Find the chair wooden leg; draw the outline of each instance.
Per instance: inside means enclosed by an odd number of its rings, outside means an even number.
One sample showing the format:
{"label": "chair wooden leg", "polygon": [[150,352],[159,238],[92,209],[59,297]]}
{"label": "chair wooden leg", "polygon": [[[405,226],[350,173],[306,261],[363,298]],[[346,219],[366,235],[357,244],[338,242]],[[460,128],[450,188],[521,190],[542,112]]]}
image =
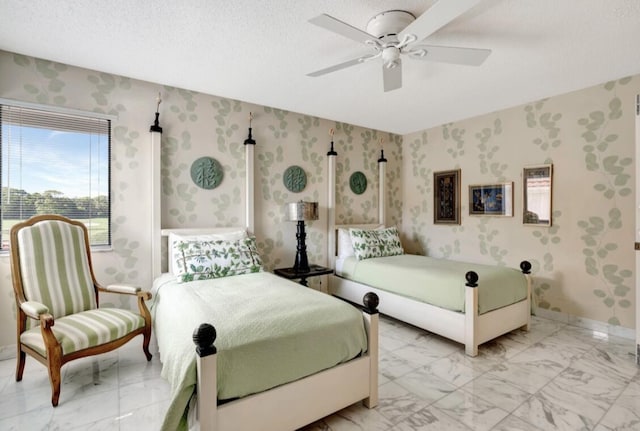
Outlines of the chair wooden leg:
{"label": "chair wooden leg", "polygon": [[57,406],[59,401],[60,391],[61,380],[60,373],[60,369],[53,369],[49,368],[49,375],[51,387],[51,391],[52,395],[51,399],[53,407]]}
{"label": "chair wooden leg", "polygon": [[19,346],[18,347],[17,361],[16,368],[16,381],[21,381],[23,376],[24,369],[26,360],[26,356],[25,352],[21,350]]}
{"label": "chair wooden leg", "polygon": [[147,292],[146,293],[138,292],[138,306],[140,311],[140,315],[144,318],[145,322],[145,328],[143,334],[144,339],[143,342],[143,350],[148,361],[152,360],[152,356],[149,350],[149,346],[151,338],[152,327],[151,320],[151,315],[144,301],[151,299],[151,295]]}
{"label": "chair wooden leg", "polygon": [[151,331],[149,330],[144,332],[143,337],[144,335],[143,344],[143,350],[148,361],[152,360],[152,356],[149,350],[149,346],[151,337]]}
{"label": "chair wooden leg", "polygon": [[55,408],[58,405],[60,393],[61,379],[60,372],[60,368],[55,369],[49,368],[49,375],[51,387],[52,396],[51,401],[52,399],[52,404]]}
{"label": "chair wooden leg", "polygon": [[49,352],[48,359],[48,370],[51,388],[52,398],[52,404],[55,408],[58,405],[60,393],[61,381],[61,354],[58,349],[51,349],[55,352]]}

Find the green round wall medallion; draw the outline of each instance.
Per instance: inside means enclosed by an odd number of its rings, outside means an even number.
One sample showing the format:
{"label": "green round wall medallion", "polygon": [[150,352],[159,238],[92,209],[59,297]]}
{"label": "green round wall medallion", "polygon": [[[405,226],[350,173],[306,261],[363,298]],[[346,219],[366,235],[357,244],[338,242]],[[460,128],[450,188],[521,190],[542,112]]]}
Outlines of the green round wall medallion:
{"label": "green round wall medallion", "polygon": [[214,189],[223,181],[223,169],[219,162],[213,158],[205,156],[197,159],[192,163],[190,171],[191,177],[195,184],[204,189]]}
{"label": "green round wall medallion", "polygon": [[363,194],[367,187],[367,180],[365,175],[359,171],[355,171],[350,177],[349,184],[350,182],[350,187],[353,193],[358,194]]}
{"label": "green round wall medallion", "polygon": [[283,175],[283,182],[286,188],[291,192],[295,192],[295,193],[303,191],[306,186],[307,180],[305,171],[301,167],[293,165],[286,169]]}

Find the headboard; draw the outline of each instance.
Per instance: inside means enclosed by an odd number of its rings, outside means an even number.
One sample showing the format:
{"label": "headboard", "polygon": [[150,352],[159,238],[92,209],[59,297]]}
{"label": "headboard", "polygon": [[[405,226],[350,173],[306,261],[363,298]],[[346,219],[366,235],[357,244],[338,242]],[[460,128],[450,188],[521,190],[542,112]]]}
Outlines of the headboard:
{"label": "headboard", "polygon": [[161,230],[161,237],[168,237],[172,233],[183,235],[200,235],[228,233],[241,229],[247,229],[243,226],[237,226],[235,227],[222,227],[200,228],[170,228]]}
{"label": "headboard", "polygon": [[[208,233],[222,233],[240,229],[236,227],[208,228],[193,228],[161,229],[161,181],[160,170],[161,164],[160,141],[162,129],[152,127],[150,132],[152,148],[156,149],[152,152],[151,187],[152,204],[151,217],[151,264],[152,280],[162,274],[162,268],[166,268],[168,249],[166,239],[171,232],[180,233],[184,235],[190,235]],[[245,226],[241,226],[249,233],[253,233],[255,220],[254,207],[254,148],[256,143],[251,137],[251,128],[249,128],[249,139],[244,141],[245,153]]]}
{"label": "headboard", "polygon": [[379,184],[378,197],[378,223],[368,224],[336,225],[335,211],[336,201],[336,163],[337,153],[334,149],[332,140],[330,150],[327,154],[328,162],[328,198],[327,202],[328,214],[328,228],[329,234],[327,235],[328,241],[327,247],[328,263],[331,268],[335,268],[335,259],[339,252],[338,229],[343,228],[375,228],[381,226],[385,226],[386,220],[386,203],[385,199],[386,193],[386,164],[387,160],[384,156],[384,152],[382,149],[378,161]]}

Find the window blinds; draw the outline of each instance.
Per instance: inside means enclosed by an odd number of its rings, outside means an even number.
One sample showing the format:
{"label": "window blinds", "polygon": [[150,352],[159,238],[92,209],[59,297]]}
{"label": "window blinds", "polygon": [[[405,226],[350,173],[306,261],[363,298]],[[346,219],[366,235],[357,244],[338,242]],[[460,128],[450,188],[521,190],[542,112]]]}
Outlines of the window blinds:
{"label": "window blinds", "polygon": [[92,246],[110,245],[110,156],[111,122],[108,118],[92,117],[90,112],[85,115],[7,104],[0,104],[1,193],[0,230],[2,249],[8,249],[9,233],[11,226],[34,215],[45,214],[58,214],[84,222],[88,229]]}

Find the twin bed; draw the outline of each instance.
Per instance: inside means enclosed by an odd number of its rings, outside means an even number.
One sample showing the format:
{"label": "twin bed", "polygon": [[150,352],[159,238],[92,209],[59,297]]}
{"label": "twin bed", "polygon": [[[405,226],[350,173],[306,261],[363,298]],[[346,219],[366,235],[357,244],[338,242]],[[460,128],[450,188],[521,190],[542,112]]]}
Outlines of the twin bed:
{"label": "twin bed", "polygon": [[[194,410],[194,400],[198,401],[199,427],[204,430],[295,429],[363,399],[372,407],[377,403],[377,318],[374,299],[368,296],[369,309],[363,314],[348,303],[263,271],[254,267],[251,272],[221,277],[193,279],[172,273],[163,274],[155,280],[152,291],[154,301],[151,308],[158,345],[163,365],[162,374],[172,385],[172,399],[163,426],[165,430],[185,429],[197,422],[187,413]],[[194,334],[200,347],[206,351],[215,339],[202,340],[214,327],[217,353],[203,358],[197,357],[191,335],[204,322],[212,326],[203,326],[204,332]],[[240,241],[215,240],[200,243],[232,244]],[[192,268],[196,271],[211,267],[205,264]],[[193,398],[197,387],[198,397]]]}
{"label": "twin bed", "polygon": [[[361,311],[346,302],[264,271],[254,239],[246,234],[253,231],[253,145],[245,145],[247,162],[246,223],[242,228],[186,229],[160,229],[158,206],[152,225],[153,251],[152,266],[154,274],[152,312],[154,331],[163,365],[162,374],[171,384],[172,396],[161,430],[199,429],[209,431],[252,430],[294,430],[360,401],[372,409],[378,403],[378,300],[375,294],[366,294],[356,302],[365,304]],[[163,260],[167,264],[166,273],[161,272]]]}
{"label": "twin bed", "polygon": [[[471,356],[477,356],[479,345],[518,328],[528,329],[530,321],[530,306],[531,284],[529,273],[531,266],[526,260],[520,264],[520,271],[511,268],[452,261],[401,253],[396,254],[382,253],[384,256],[359,260],[355,255],[341,251],[339,246],[334,261],[335,275],[331,276],[329,290],[331,294],[354,302],[364,292],[374,292],[380,299],[379,309],[381,313],[464,344],[466,353]],[[339,236],[345,236],[346,232],[375,231],[392,231],[396,228],[379,229],[376,225],[335,226]],[[346,244],[339,240],[336,244]]]}
{"label": "twin bed", "polygon": [[[160,230],[157,222],[154,231],[154,250],[167,249],[168,274],[157,274],[153,287],[153,321],[165,378],[172,384],[172,398],[163,426],[164,430],[191,428],[218,431],[255,429],[266,430],[294,430],[361,400],[371,409],[378,403],[378,304],[381,312],[464,344],[467,354],[476,356],[480,344],[519,327],[528,328],[530,311],[529,263],[520,264],[525,276],[514,270],[483,265],[458,264],[399,253],[396,228],[376,230],[374,226],[335,226],[335,152],[329,152],[329,225],[338,235],[329,235],[330,260],[337,274],[330,277],[329,293],[354,303],[365,302],[362,312],[345,302],[264,271],[253,239],[245,234],[253,230],[253,148],[247,148],[247,222],[240,235],[235,229],[191,230]],[[363,258],[358,254],[377,253],[353,236],[373,237],[378,250],[397,249],[390,255]],[[381,180],[380,221],[384,225],[384,188]],[[154,253],[153,268],[160,268],[160,253]],[[345,252],[338,244],[358,250]],[[386,160],[381,156],[381,179]],[[161,245],[166,236],[168,240],[166,248]],[[336,240],[339,235],[350,240]],[[390,236],[393,244],[385,242]]]}
{"label": "twin bed", "polygon": [[379,175],[378,188],[378,223],[362,225],[336,225],[335,205],[336,201],[336,151],[328,152],[328,192],[329,226],[328,245],[330,265],[335,273],[329,279],[329,293],[354,302],[365,292],[373,292],[379,297],[381,313],[463,344],[467,355],[477,356],[479,345],[518,328],[529,329],[531,310],[531,264],[527,261],[520,262],[520,271],[511,268],[452,261],[405,254],[396,228],[385,228],[386,216],[386,160],[382,150],[378,163]]}

